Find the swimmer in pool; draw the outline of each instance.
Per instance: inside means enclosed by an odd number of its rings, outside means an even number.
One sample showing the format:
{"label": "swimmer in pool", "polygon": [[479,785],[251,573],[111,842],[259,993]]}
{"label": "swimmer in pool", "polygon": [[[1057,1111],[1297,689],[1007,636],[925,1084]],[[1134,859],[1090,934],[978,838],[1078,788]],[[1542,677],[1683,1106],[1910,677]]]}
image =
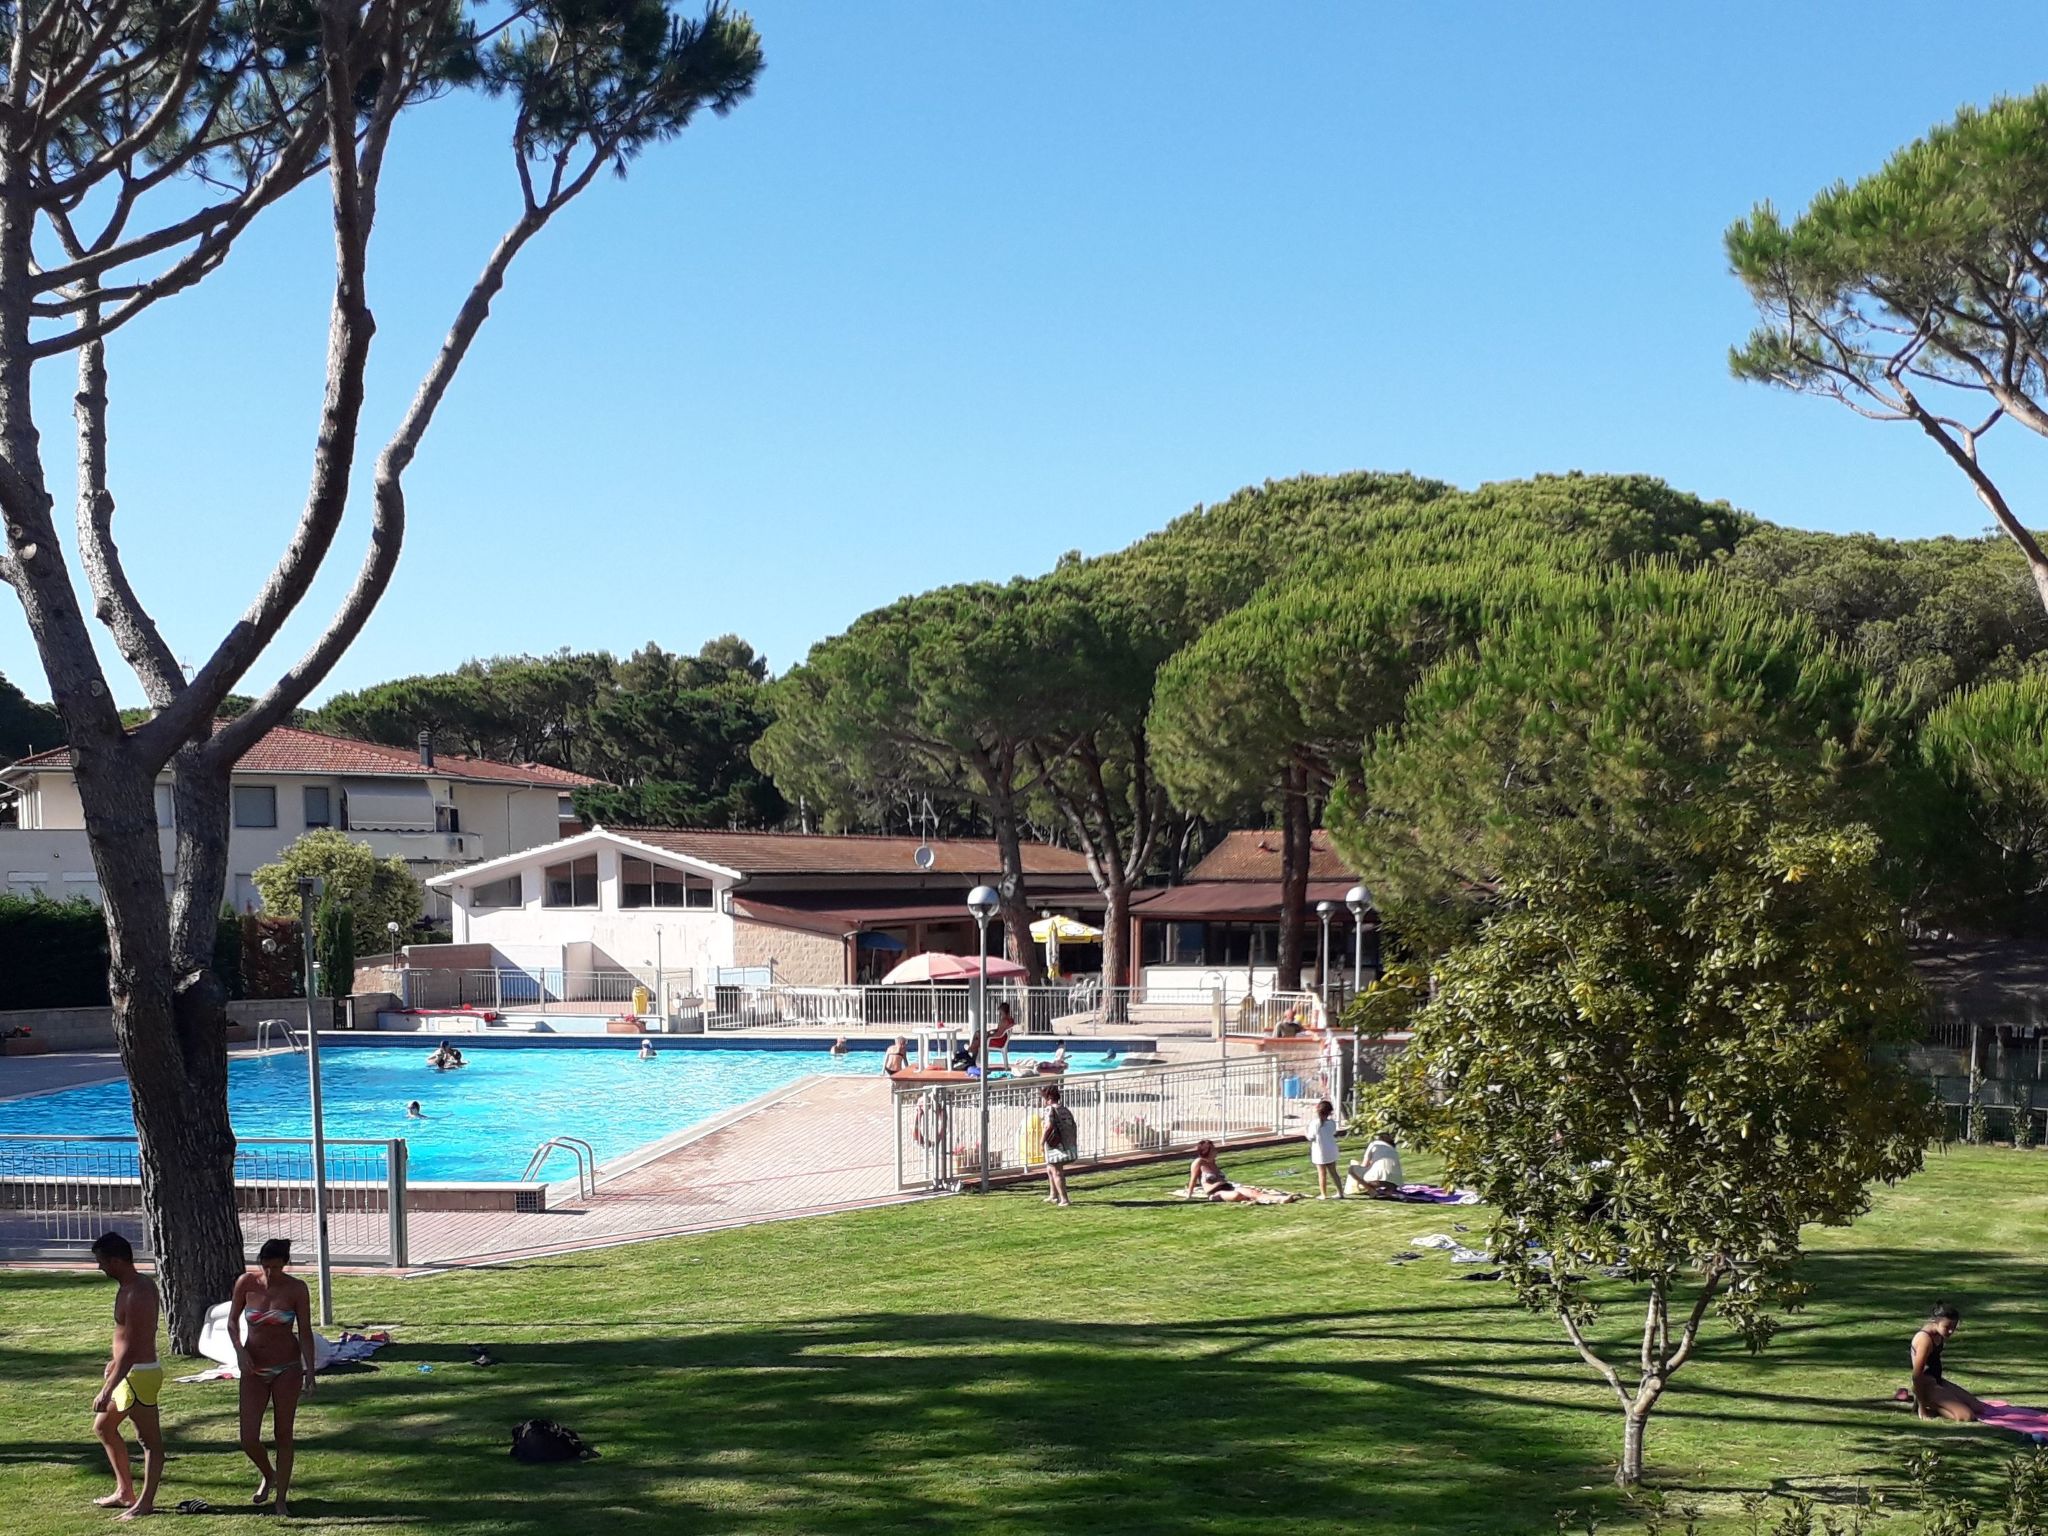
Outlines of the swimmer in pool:
{"label": "swimmer in pool", "polygon": [[656,1051],[652,1041],[643,1038],[639,1043],[638,1058],[642,1060],[650,1060],[655,1057]]}
{"label": "swimmer in pool", "polygon": [[409,1118],[424,1118],[421,1102],[416,1100],[409,1102],[405,1115]]}

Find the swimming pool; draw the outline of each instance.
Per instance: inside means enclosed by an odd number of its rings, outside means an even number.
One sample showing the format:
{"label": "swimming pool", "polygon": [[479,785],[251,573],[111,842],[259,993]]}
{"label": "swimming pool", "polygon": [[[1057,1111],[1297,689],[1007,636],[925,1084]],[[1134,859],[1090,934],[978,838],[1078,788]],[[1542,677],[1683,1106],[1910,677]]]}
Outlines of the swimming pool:
{"label": "swimming pool", "polygon": [[[601,1163],[707,1121],[811,1074],[880,1075],[881,1052],[858,1050],[842,1058],[818,1049],[668,1049],[643,1062],[631,1049],[538,1045],[465,1047],[467,1067],[443,1074],[425,1064],[432,1042],[415,1036],[402,1043],[322,1048],[322,1086],[326,1133],[330,1138],[406,1139],[411,1177],[418,1181],[511,1181],[519,1179],[537,1145],[553,1135],[577,1135],[591,1143]],[[229,1077],[230,1115],[239,1136],[310,1136],[306,1058],[293,1052],[232,1058]],[[128,1085],[115,1081],[0,1102],[0,1134],[133,1135]],[[1074,1071],[1106,1066],[1101,1054],[1075,1055]],[[405,1106],[417,1098],[425,1118],[408,1118]],[[561,1177],[569,1165],[564,1156],[549,1171]]]}

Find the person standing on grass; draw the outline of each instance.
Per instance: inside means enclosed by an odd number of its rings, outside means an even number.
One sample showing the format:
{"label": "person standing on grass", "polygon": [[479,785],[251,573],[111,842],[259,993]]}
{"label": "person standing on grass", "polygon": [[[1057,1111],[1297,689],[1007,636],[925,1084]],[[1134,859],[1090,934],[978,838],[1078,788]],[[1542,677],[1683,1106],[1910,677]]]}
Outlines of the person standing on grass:
{"label": "person standing on grass", "polygon": [[[117,1282],[112,1350],[101,1389],[94,1402],[94,1430],[108,1458],[116,1484],[115,1492],[92,1501],[101,1508],[122,1508],[121,1520],[151,1516],[166,1458],[157,1403],[163,1377],[156,1344],[161,1304],[156,1282],[136,1269],[131,1243],[119,1233],[110,1231],[97,1238],[90,1249],[102,1273]],[[119,1429],[123,1419],[132,1420],[145,1453],[145,1479],[138,1498],[133,1482],[128,1446]]]}
{"label": "person standing on grass", "polygon": [[1066,1183],[1065,1168],[1078,1153],[1078,1125],[1071,1111],[1062,1101],[1061,1089],[1056,1085],[1047,1085],[1040,1089],[1044,1121],[1043,1142],[1049,1189],[1047,1201],[1061,1207],[1071,1206]]}
{"label": "person standing on grass", "polygon": [[1344,1199],[1342,1183],[1335,1171],[1340,1157],[1337,1128],[1332,1101],[1323,1098],[1316,1106],[1315,1118],[1306,1135],[1311,1151],[1311,1160],[1316,1172],[1319,1201],[1331,1198],[1331,1188],[1335,1187],[1335,1198]]}
{"label": "person standing on grass", "polygon": [[[287,1498],[293,1475],[295,1414],[301,1398],[315,1392],[315,1349],[309,1290],[304,1281],[285,1272],[291,1258],[290,1240],[272,1237],[258,1249],[258,1271],[242,1275],[233,1290],[228,1333],[235,1346],[239,1372],[241,1448],[260,1474],[252,1504],[272,1503],[277,1517],[289,1516]],[[267,1455],[261,1438],[265,1408],[272,1410],[276,1444],[275,1464]]]}

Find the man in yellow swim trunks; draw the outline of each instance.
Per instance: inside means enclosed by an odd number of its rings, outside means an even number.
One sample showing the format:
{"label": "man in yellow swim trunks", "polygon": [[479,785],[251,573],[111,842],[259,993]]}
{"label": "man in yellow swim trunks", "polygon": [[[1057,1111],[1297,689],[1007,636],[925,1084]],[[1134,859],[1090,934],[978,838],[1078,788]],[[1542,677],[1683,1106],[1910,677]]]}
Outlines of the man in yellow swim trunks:
{"label": "man in yellow swim trunks", "polygon": [[[130,1241],[117,1232],[107,1232],[94,1242],[91,1249],[101,1271],[118,1284],[112,1352],[100,1392],[94,1402],[94,1429],[108,1457],[116,1483],[115,1492],[92,1501],[102,1508],[122,1508],[121,1520],[150,1516],[166,1459],[157,1403],[164,1376],[156,1345],[161,1304],[156,1282],[136,1269]],[[145,1452],[145,1475],[139,1498],[134,1488],[128,1447],[118,1428],[124,1418],[132,1420]]]}

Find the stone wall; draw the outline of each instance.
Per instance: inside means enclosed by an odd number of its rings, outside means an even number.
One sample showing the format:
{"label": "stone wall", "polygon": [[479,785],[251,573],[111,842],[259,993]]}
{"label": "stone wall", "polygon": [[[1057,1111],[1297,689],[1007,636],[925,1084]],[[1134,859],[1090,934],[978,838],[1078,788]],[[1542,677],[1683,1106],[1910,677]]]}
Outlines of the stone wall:
{"label": "stone wall", "polygon": [[[111,1007],[0,1011],[0,1036],[16,1027],[25,1027],[52,1051],[112,1050],[115,1046]],[[306,1005],[303,999],[253,1000],[232,1001],[226,1006],[230,1022],[230,1041],[252,1040],[259,1020],[282,1017],[303,1026]]]}
{"label": "stone wall", "polygon": [[832,936],[737,919],[734,928],[734,964],[741,968],[773,965],[775,980],[785,985],[812,986],[840,985],[846,981],[844,941]]}

